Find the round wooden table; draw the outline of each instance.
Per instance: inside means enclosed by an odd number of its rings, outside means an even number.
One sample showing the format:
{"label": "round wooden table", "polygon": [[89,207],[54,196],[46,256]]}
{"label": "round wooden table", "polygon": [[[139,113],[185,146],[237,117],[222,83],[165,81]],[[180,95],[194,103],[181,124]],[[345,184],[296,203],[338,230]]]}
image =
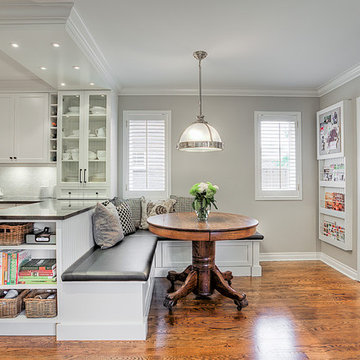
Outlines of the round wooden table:
{"label": "round wooden table", "polygon": [[[225,296],[233,299],[239,311],[248,304],[245,294],[236,292],[231,286],[232,273],[228,271],[222,273],[215,264],[215,241],[224,240],[240,239],[248,237],[255,233],[258,221],[249,217],[235,214],[215,212],[210,213],[208,221],[198,221],[195,213],[189,212],[182,213],[174,213],[152,216],[148,218],[149,230],[156,235],[172,239],[192,241],[192,265],[189,265],[181,274],[174,271],[169,271],[167,278],[171,283],[170,293],[166,297],[164,301],[164,306],[171,310],[176,305],[177,301],[192,292],[197,295],[203,297],[207,297],[211,295],[215,289]],[[185,283],[175,292],[174,284],[177,279]]]}

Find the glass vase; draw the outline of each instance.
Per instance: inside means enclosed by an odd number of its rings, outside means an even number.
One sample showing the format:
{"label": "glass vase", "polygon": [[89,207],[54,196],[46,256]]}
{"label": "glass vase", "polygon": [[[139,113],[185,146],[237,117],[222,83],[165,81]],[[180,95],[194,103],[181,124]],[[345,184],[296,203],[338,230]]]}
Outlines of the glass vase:
{"label": "glass vase", "polygon": [[200,201],[194,200],[194,205],[196,216],[197,214],[198,221],[207,221],[210,211],[210,205],[205,204],[205,206],[202,201]]}

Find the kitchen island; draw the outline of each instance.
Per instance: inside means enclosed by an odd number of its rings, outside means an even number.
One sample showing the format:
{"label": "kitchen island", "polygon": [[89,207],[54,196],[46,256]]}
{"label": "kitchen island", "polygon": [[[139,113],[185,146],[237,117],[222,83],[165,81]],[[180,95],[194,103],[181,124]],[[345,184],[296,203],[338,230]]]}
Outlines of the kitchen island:
{"label": "kitchen island", "polygon": [[76,260],[93,246],[92,227],[91,217],[97,200],[64,200],[29,198],[24,199],[14,198],[1,198],[0,203],[0,224],[33,222],[35,228],[42,229],[48,226],[51,233],[56,233],[56,244],[25,244],[9,246],[0,244],[0,251],[9,250],[19,250],[26,249],[30,251],[32,258],[56,258],[56,264],[57,280],[52,284],[32,284],[0,285],[0,289],[57,289],[57,317],[49,318],[26,318],[24,311],[15,318],[0,318],[0,335],[56,335],[56,324],[60,322],[63,309],[61,302],[62,284],[60,274]]}

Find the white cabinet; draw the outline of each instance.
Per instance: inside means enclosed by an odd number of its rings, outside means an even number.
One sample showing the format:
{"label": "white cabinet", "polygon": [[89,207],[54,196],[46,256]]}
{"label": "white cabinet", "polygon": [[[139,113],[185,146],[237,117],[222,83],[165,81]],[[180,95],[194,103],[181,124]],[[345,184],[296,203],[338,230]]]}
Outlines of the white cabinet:
{"label": "white cabinet", "polygon": [[116,147],[116,142],[111,145],[111,138],[110,134],[112,129],[110,97],[110,92],[102,91],[79,91],[69,92],[59,92],[58,131],[58,198],[81,199],[103,199],[111,196],[111,182],[115,181],[114,176],[110,169],[111,153]]}
{"label": "white cabinet", "polygon": [[3,94],[5,95],[0,95],[0,130],[0,162],[5,163],[10,162],[14,155],[14,95],[7,95]]}
{"label": "white cabinet", "polygon": [[48,94],[29,93],[25,94],[18,94],[0,95],[0,125],[1,129],[0,134],[0,163],[43,163],[48,162],[48,139],[49,135],[48,118]]}

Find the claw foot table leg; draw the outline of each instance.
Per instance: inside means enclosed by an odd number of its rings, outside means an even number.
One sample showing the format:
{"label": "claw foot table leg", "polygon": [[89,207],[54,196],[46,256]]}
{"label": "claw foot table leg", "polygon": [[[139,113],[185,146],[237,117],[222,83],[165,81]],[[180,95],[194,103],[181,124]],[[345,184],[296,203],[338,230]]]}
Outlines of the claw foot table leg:
{"label": "claw foot table leg", "polygon": [[198,276],[196,271],[192,270],[188,275],[186,279],[184,284],[176,291],[167,295],[165,298],[163,305],[170,310],[172,310],[172,307],[176,305],[177,301],[181,298],[185,297],[195,289],[197,285]]}
{"label": "claw foot table leg", "polygon": [[223,295],[234,300],[234,302],[237,306],[237,310],[241,311],[240,310],[245,307],[248,306],[248,302],[245,294],[240,294],[229,285],[227,283],[219,269],[216,268],[212,270],[212,280],[214,281],[215,289]]}

